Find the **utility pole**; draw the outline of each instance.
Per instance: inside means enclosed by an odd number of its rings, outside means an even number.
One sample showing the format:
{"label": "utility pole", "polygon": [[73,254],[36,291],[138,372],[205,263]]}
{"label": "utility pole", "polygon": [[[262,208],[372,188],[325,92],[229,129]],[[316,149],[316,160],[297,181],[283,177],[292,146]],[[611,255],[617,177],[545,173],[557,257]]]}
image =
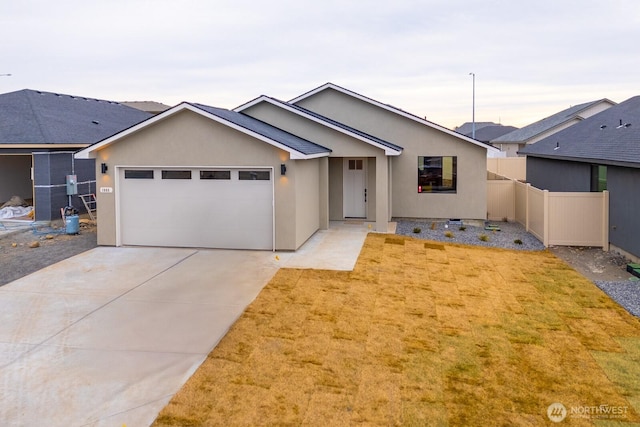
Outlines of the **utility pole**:
{"label": "utility pole", "polygon": [[475,73],[472,72],[468,74],[472,76],[472,138],[475,139]]}

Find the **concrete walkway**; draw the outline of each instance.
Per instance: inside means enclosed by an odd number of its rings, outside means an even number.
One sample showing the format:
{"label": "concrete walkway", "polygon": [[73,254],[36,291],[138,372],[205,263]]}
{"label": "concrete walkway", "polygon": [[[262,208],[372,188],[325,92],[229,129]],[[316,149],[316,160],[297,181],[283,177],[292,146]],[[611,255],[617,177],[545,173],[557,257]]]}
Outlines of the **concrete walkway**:
{"label": "concrete walkway", "polygon": [[125,248],[99,247],[44,269],[0,288],[0,418],[3,426],[145,426],[153,422],[158,413],[193,373],[240,315],[280,267],[313,268],[350,270],[354,266],[368,229],[366,224],[356,225],[333,223],[331,229],[318,232],[297,253],[285,253],[167,248]]}

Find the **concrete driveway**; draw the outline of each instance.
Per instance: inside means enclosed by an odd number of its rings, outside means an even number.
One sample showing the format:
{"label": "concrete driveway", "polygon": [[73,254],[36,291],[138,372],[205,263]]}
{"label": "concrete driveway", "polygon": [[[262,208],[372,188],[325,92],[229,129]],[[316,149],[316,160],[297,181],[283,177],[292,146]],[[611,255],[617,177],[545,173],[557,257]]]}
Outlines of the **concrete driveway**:
{"label": "concrete driveway", "polygon": [[366,227],[335,226],[331,229],[319,232],[296,253],[181,249],[177,248],[123,248],[99,247],[44,269],[0,288],[0,418],[3,426],[147,426],[198,367],[248,305],[280,267],[352,269],[367,232]]}

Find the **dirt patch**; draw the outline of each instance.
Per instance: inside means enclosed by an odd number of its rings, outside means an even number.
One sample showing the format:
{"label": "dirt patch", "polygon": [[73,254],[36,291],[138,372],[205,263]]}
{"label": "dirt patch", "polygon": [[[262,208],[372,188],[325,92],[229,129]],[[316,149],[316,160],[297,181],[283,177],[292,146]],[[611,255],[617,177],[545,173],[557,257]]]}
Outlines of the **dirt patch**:
{"label": "dirt patch", "polygon": [[576,270],[591,281],[624,281],[634,276],[626,271],[626,266],[630,261],[623,256],[613,251],[606,252],[599,248],[585,247],[552,247],[548,249],[555,255],[566,262]]}
{"label": "dirt patch", "polygon": [[75,235],[65,234],[63,225],[54,223],[51,227],[39,227],[35,230],[28,228],[23,231],[0,237],[0,286],[4,285],[53,264],[93,248],[97,246],[97,236],[95,223],[82,221],[79,229],[79,233]]}

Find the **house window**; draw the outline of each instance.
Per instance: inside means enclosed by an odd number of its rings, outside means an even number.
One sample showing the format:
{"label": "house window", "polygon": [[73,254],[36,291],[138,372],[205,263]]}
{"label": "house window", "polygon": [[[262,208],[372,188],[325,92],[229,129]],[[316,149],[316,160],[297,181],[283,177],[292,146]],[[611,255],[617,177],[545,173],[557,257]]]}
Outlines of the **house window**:
{"label": "house window", "polygon": [[200,179],[205,180],[231,180],[231,172],[228,170],[201,170],[200,173]]}
{"label": "house window", "polygon": [[361,159],[356,159],[354,160],[349,160],[348,163],[348,169],[351,170],[362,170],[363,168],[363,160]]}
{"label": "house window", "polygon": [[457,187],[457,156],[418,156],[418,193],[456,193]]}
{"label": "house window", "polygon": [[603,165],[591,165],[591,192],[601,192],[607,189],[607,166]]}
{"label": "house window", "polygon": [[162,179],[191,179],[191,171],[189,170],[163,170],[162,173]]}
{"label": "house window", "polygon": [[266,170],[258,171],[252,170],[250,171],[239,171],[239,180],[270,180],[270,171]]}
{"label": "house window", "polygon": [[153,179],[154,177],[154,171],[152,170],[126,170],[125,169],[124,174],[125,179]]}

